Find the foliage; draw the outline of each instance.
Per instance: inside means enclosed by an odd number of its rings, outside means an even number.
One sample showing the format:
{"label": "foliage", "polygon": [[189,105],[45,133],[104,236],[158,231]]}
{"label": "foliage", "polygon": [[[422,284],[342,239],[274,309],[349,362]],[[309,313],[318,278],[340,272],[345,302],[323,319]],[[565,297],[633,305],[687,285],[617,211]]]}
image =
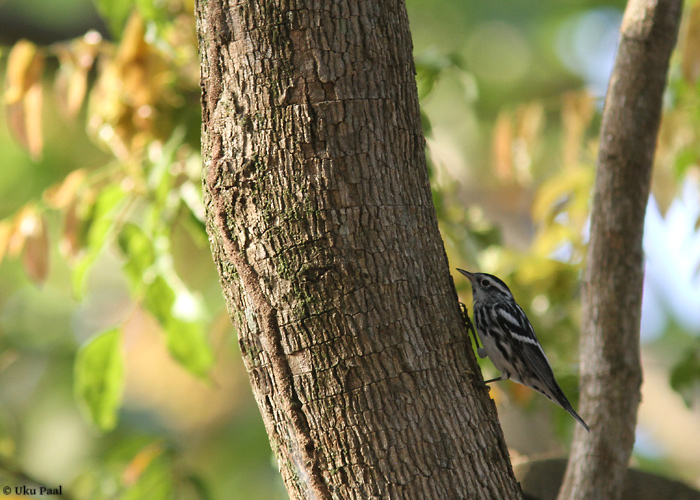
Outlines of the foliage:
{"label": "foliage", "polygon": [[141,438],[131,438],[122,442],[107,454],[105,462],[82,474],[78,477],[73,488],[80,498],[102,499],[117,498],[124,500],[150,499],[165,500],[173,498],[197,500],[206,500],[213,498],[201,479],[195,476],[179,474],[175,450],[169,448],[162,441],[146,442]]}
{"label": "foliage", "polygon": [[[193,51],[192,25],[189,21],[190,38],[183,37],[178,30],[192,14],[183,10],[168,24],[157,22],[156,38],[150,41],[140,8],[130,16],[118,45],[106,42],[94,31],[72,42],[40,48],[25,40],[18,42],[11,50],[8,59],[8,98],[10,124],[18,139],[35,159],[40,156],[43,142],[40,114],[44,57],[56,56],[60,65],[56,78],[58,100],[67,119],[75,117],[86,99],[88,109],[85,120],[94,139],[109,151],[116,160],[96,169],[77,169],[45,193],[43,203],[26,206],[13,220],[6,221],[0,247],[11,255],[21,255],[29,276],[39,285],[47,279],[50,239],[46,221],[55,210],[64,218],[59,245],[64,256],[72,262],[74,292],[79,299],[83,296],[90,272],[107,248],[116,246],[121,252],[125,274],[131,282],[132,298],[156,318],[166,334],[167,344],[174,358],[196,376],[205,376],[213,361],[213,354],[205,336],[202,305],[180,280],[173,267],[170,245],[170,229],[175,220],[183,216],[195,219],[198,224],[188,226],[192,231],[203,232],[203,218],[197,178],[198,159],[195,151],[187,141],[184,122],[176,128],[172,117],[187,96],[196,92],[196,87],[180,88],[187,80],[177,74],[197,68],[193,61],[184,59],[187,51]],[[84,398],[101,428],[111,428],[115,423],[101,414],[103,407],[93,404],[100,394]],[[131,12],[132,7],[129,1],[110,17],[119,26],[123,9]],[[88,363],[76,371],[101,370],[100,363]],[[178,301],[190,303],[192,311],[184,312],[175,306]],[[88,86],[88,74],[94,66],[97,71],[95,81]],[[109,377],[123,377],[123,370],[116,370]],[[168,51],[156,48],[167,43]],[[103,389],[121,382],[114,380]]]}
{"label": "foliage", "polygon": [[111,430],[116,426],[117,412],[122,401],[124,363],[120,343],[121,339],[120,330],[112,329],[96,336],[78,351],[75,366],[75,390],[78,397],[84,403],[87,408],[89,418],[102,430]]}
{"label": "foliage", "polygon": [[[52,288],[58,275],[70,271],[73,297],[79,303],[90,303],[101,288],[93,285],[109,260],[116,257],[121,263],[122,275],[128,284],[131,305],[121,313],[96,319],[97,324],[76,353],[74,368],[74,394],[87,419],[103,432],[117,429],[128,369],[125,357],[135,324],[151,325],[140,318],[146,313],[159,325],[172,358],[193,375],[207,381],[215,359],[208,331],[215,318],[208,308],[221,311],[221,299],[204,301],[205,290],[190,286],[180,274],[186,265],[181,246],[207,254],[199,175],[201,160],[198,154],[199,112],[190,102],[198,102],[198,64],[191,2],[170,2],[166,8],[147,1],[99,2],[119,41],[110,43],[94,30],[77,39],[41,47],[22,39],[8,51],[5,100],[9,129],[35,162],[43,162],[46,125],[43,121],[46,86],[53,84],[55,105],[67,123],[82,122],[89,136],[106,154],[100,165],[80,164],[43,192],[42,199],[32,199],[0,223],[0,259],[19,259],[29,279],[39,288]],[[120,466],[121,478],[106,469],[91,479],[85,474],[72,486],[86,498],[106,498],[103,482],[109,477],[121,498],[183,498],[174,480],[172,454],[151,443]],[[186,498],[209,498],[192,474],[189,488],[199,492]]]}
{"label": "foliage", "polygon": [[[180,463],[178,450],[165,442],[127,432],[122,426],[169,434],[131,405],[122,406],[125,387],[144,385],[177,376],[162,365],[135,370],[134,350],[155,327],[161,335],[160,340],[178,366],[211,387],[221,363],[218,346],[228,347],[230,328],[208,251],[200,184],[198,63],[192,1],[95,0],[112,33],[112,42],[93,30],[73,40],[40,46],[23,39],[6,50],[4,102],[9,130],[30,159],[8,150],[5,161],[19,164],[14,196],[0,200],[0,264],[15,290],[0,291],[0,319],[4,327],[18,293],[43,299],[23,317],[28,326],[0,338],[0,372],[15,357],[45,356],[58,365],[66,358],[73,366],[72,391],[91,422],[107,434],[99,446],[102,460],[79,474],[71,487],[76,498],[210,498],[194,465]],[[580,272],[585,259],[587,222],[602,101],[587,90],[582,76],[563,69],[555,53],[562,27],[599,8],[600,2],[574,2],[570,6],[521,4],[504,14],[493,4],[443,2],[449,12],[435,28],[435,3],[416,0],[408,4],[417,43],[416,65],[433,198],[451,266],[492,272],[507,281],[530,317],[568,396],[576,393],[575,356],[578,333]],[[664,121],[659,141],[654,192],[662,207],[668,205],[683,177],[697,174],[700,161],[699,29],[688,29],[671,73]],[[480,58],[476,34],[501,33],[504,47],[525,46],[526,68],[501,65],[502,75]],[[502,384],[493,395],[554,419],[560,436],[570,431],[572,422],[557,409],[514,384]],[[697,401],[697,352],[677,350],[670,384],[691,402]],[[80,327],[55,318],[95,306],[94,322]],[[260,440],[247,443],[248,427],[224,438],[228,448],[258,449]],[[0,414],[0,456],[16,456],[9,434]],[[469,303],[467,282],[454,280],[463,301]],[[271,480],[264,475],[250,479],[262,492]],[[696,2],[687,18],[697,26],[700,8]],[[185,389],[170,399],[189,401]],[[53,330],[44,337],[24,333]],[[191,480],[176,480],[183,469]],[[91,142],[78,138],[84,129]]]}
{"label": "foliage", "polygon": [[697,395],[700,382],[700,346],[696,344],[695,348],[690,349],[683,354],[680,360],[675,366],[671,372],[670,383],[674,390],[678,391],[684,398],[687,405],[690,406]]}
{"label": "foliage", "polygon": [[[479,76],[460,53],[441,54],[431,50],[417,57],[418,82],[428,140],[428,157],[433,195],[449,257],[455,263],[499,275],[507,281],[527,311],[558,373],[568,379],[572,375],[580,313],[578,295],[582,267],[585,261],[590,195],[593,183],[601,104],[585,90],[570,90],[549,98],[503,105],[492,120],[474,111]],[[689,14],[689,25],[680,42],[681,49],[673,62],[657,153],[653,195],[666,207],[677,194],[685,176],[697,176],[700,163],[698,108],[699,85],[697,24],[700,17],[700,9],[696,4]],[[455,84],[460,92],[451,94],[450,107],[467,111],[463,120],[480,120],[477,127],[490,150],[485,156],[493,167],[485,170],[457,171],[445,159],[445,130],[438,130],[439,122],[431,113],[431,100]],[[683,393],[689,406],[698,401],[697,383],[700,377],[696,369],[694,351],[683,353],[678,346],[679,363],[672,370],[671,387]],[[508,392],[512,401],[521,401],[516,385],[497,388]],[[458,290],[469,293],[468,284],[457,279]],[[575,393],[575,384],[564,384],[569,386],[568,394]],[[686,272],[697,275],[697,267]],[[483,362],[484,369],[490,369],[490,363]],[[469,157],[472,164],[480,162]]]}

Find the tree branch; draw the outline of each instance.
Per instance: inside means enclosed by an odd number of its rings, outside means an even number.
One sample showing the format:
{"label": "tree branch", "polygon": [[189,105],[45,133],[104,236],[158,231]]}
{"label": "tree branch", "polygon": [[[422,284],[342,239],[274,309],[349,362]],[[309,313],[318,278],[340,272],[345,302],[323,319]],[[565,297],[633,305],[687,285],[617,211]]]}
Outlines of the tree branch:
{"label": "tree branch", "polygon": [[642,377],[639,343],[643,273],[642,235],[646,206],[648,200],[652,167],[669,59],[676,40],[682,4],[682,0],[629,0],[623,19],[618,53],[609,85],[603,117],[591,222],[591,232],[582,295],[581,376],[582,380],[581,413],[591,427],[590,435],[577,427],[570,459],[559,499],[594,500],[619,499],[633,444]]}

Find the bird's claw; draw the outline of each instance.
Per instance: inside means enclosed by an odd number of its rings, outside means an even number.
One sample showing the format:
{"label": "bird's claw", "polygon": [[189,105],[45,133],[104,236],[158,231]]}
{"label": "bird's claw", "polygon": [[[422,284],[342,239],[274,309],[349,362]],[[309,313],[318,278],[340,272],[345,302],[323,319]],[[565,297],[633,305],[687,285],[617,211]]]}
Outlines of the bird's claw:
{"label": "bird's claw", "polygon": [[473,335],[477,348],[477,352],[481,358],[486,357],[485,351],[481,346],[480,348],[479,340],[473,325],[470,318],[468,314],[468,310],[465,304],[460,302],[460,305],[463,322],[467,331]]}

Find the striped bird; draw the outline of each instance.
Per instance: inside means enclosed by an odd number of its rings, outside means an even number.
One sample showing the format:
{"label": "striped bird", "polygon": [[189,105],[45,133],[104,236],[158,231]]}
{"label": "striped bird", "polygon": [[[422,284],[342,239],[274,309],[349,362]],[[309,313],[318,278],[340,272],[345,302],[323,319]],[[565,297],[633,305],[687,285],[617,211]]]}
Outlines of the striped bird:
{"label": "striped bird", "polygon": [[470,280],[473,292],[473,306],[476,328],[484,348],[477,347],[477,352],[482,358],[487,356],[501,373],[499,377],[486,381],[486,383],[501,380],[512,380],[536,390],[567,411],[589,432],[589,427],[573,408],[556,381],[551,367],[531,324],[523,310],[516,302],[511,292],[505,283],[495,276],[483,273],[471,273],[460,269],[456,269]]}

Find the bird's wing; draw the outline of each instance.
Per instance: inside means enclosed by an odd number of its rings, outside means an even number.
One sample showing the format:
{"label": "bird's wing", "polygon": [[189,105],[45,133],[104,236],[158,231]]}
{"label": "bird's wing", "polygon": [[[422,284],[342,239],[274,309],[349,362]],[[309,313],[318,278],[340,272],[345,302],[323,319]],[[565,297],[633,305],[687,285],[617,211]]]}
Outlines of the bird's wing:
{"label": "bird's wing", "polygon": [[511,337],[512,353],[514,358],[513,363],[521,363],[525,373],[530,372],[541,380],[556,383],[552,369],[544,352],[536,337],[534,330],[526,315],[517,303],[501,303],[495,306],[496,319],[500,328]]}
{"label": "bird's wing", "polygon": [[[496,305],[495,316],[502,334],[511,335],[511,362],[514,366],[514,373],[511,378],[540,392],[567,411],[589,432],[589,428],[586,423],[575,411],[556,381],[551,367],[541,346],[537,340],[533,327],[520,307],[515,303],[510,304],[506,303]],[[515,379],[522,374],[523,380]]]}

